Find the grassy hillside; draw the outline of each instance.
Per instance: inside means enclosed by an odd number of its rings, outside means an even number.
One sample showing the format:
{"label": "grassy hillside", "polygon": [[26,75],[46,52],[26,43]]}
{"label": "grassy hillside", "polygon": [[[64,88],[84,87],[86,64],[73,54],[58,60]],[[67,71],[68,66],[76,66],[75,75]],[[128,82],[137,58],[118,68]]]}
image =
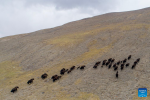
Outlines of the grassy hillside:
{"label": "grassy hillside", "polygon": [[[150,12],[150,8],[140,10],[127,12],[111,13],[98,16],[69,23],[55,28],[42,30],[26,34],[12,36],[6,37],[0,39],[0,97],[1,100],[145,100],[145,98],[138,98],[138,88],[146,87],[148,90],[148,95],[146,99],[149,100],[150,98],[150,66],[149,68],[150,61],[149,56],[150,58],[150,18],[149,20]],[[100,66],[96,69],[93,69],[95,62],[110,58],[115,58],[116,62],[124,59],[128,57],[129,55],[133,55],[130,61],[129,59],[130,66],[121,71],[120,68],[118,69],[119,73],[119,77],[117,80],[115,77],[116,72],[112,68],[108,69],[106,66],[102,68]],[[60,75],[60,70],[63,68],[69,68],[74,65],[77,67],[81,65],[86,65],[85,70],[78,70],[76,69],[69,74],[66,74],[61,77],[61,79],[53,83],[51,77],[56,74]],[[133,63],[137,58],[141,59],[139,63],[133,71],[131,67]],[[14,94],[10,92],[13,87],[19,86],[18,91]],[[41,79],[41,74],[48,73],[48,78],[44,80]],[[32,78],[35,78],[34,83],[28,86],[27,81]]]}

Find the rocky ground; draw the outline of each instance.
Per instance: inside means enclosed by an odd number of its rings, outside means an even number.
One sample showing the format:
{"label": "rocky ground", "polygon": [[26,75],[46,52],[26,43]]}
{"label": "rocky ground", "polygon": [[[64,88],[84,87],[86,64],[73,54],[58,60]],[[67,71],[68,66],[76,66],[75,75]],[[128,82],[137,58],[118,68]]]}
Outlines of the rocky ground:
{"label": "rocky ground", "polygon": [[[140,10],[127,12],[111,13],[93,17],[65,24],[65,25],[54,28],[42,30],[30,33],[6,37],[0,39],[0,100],[149,100],[150,98],[150,66],[149,68],[150,62],[150,17],[150,8]],[[110,58],[115,58],[116,61],[122,60],[128,57],[129,55],[133,55],[130,61],[129,59],[130,66],[121,71],[120,68],[118,69],[119,75],[118,79],[115,78],[116,71],[109,69],[105,66],[102,69],[101,64],[97,69],[93,69],[95,62]],[[78,70],[76,69],[69,74],[66,74],[61,77],[61,79],[53,83],[51,79],[51,76],[56,74],[60,75],[59,71],[63,68],[69,68],[74,65],[77,66],[83,65],[87,65],[84,70]],[[148,89],[148,93],[147,98],[138,98],[138,88],[142,88],[145,87]],[[132,71],[131,67],[133,63],[137,58],[141,59],[137,66]],[[17,92],[13,94],[9,91],[16,86],[20,86]],[[40,78],[43,73],[48,73],[48,78],[44,80]],[[27,81],[32,78],[35,78],[34,83],[28,86]]]}

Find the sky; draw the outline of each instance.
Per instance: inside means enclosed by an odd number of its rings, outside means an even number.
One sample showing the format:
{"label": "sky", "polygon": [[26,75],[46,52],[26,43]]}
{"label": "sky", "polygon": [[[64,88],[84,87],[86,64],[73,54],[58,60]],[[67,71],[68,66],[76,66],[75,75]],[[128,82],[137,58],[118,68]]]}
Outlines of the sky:
{"label": "sky", "polygon": [[81,19],[95,16],[107,13],[114,12],[118,12],[136,10],[148,7],[150,7],[150,0],[0,0],[0,38],[3,37],[12,35],[28,33],[43,29],[51,28],[59,26],[67,23],[72,21],[81,20]]}

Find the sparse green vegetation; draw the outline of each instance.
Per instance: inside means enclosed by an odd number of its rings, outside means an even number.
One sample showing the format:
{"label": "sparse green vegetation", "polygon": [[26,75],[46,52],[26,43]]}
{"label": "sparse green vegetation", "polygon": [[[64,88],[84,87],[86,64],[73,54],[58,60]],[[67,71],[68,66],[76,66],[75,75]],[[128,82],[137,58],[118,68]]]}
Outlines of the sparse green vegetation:
{"label": "sparse green vegetation", "polygon": [[[112,100],[116,100],[116,98],[121,98],[129,97],[134,99],[132,100],[138,100],[138,94],[136,90],[140,86],[139,83],[144,82],[147,84],[150,83],[149,76],[150,78],[149,69],[149,52],[150,24],[139,19],[147,15],[140,14],[139,13],[137,17],[132,15],[124,15],[126,20],[122,19],[123,15],[120,17],[117,15],[111,19],[105,19],[104,15],[97,20],[98,16],[91,19],[82,25],[78,27],[78,24],[70,23],[67,27],[67,24],[61,28],[57,30],[53,29],[49,29],[38,31],[36,35],[25,35],[16,37],[14,35],[11,41],[11,37],[3,38],[1,43],[0,54],[1,54],[0,63],[0,98],[8,100],[10,99],[29,100],[99,100],[106,97]],[[119,71],[119,76],[118,80],[115,80],[114,76],[114,71],[110,71],[105,67],[102,68],[100,67],[95,70],[92,70],[93,64],[97,61],[101,61],[110,57],[118,59],[122,59],[130,54],[136,57],[141,57],[141,61],[134,71],[130,70],[129,66],[127,70],[122,72],[121,75]],[[79,69],[69,74],[65,74],[61,79],[53,83],[51,79],[52,75],[59,75],[62,68],[69,69],[72,65],[77,67],[82,65],[86,65],[85,70],[81,70]],[[15,86],[19,86],[18,92],[14,94],[10,94],[10,90]],[[43,80],[41,79],[41,75],[45,73],[49,74],[47,78]],[[27,81],[32,78],[35,79],[31,85],[27,85]],[[148,90],[148,100],[150,97],[150,93]],[[71,28],[71,24],[76,27]],[[131,62],[136,59],[131,58]],[[129,91],[133,91],[131,96]],[[56,32],[61,33],[59,36]],[[18,38],[16,42],[14,38]],[[133,16],[135,19],[131,20]]]}

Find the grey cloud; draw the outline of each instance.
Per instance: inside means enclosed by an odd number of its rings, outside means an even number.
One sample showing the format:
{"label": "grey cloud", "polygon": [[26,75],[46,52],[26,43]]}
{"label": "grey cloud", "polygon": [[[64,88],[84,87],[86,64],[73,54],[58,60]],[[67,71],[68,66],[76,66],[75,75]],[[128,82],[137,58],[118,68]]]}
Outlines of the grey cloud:
{"label": "grey cloud", "polygon": [[[46,4],[45,5],[41,3],[42,4],[38,4],[38,2],[34,4],[30,3],[31,4],[27,6],[27,2],[23,1],[13,0],[15,1],[10,1],[8,4],[7,1],[3,2],[0,1],[0,13],[1,11],[0,18],[0,37],[12,35],[17,34],[26,33],[36,31],[42,29],[54,27],[61,25],[65,23],[83,18],[91,16],[90,14],[86,14],[79,12],[79,10],[74,9],[62,10],[58,10],[52,5],[50,6]],[[77,16],[74,16],[75,15]]]}
{"label": "grey cloud", "polygon": [[[118,1],[119,0],[25,0],[25,5],[26,7],[38,5],[47,6],[55,6],[55,9],[58,10],[62,10],[77,9],[82,13],[86,13],[85,14],[87,13],[92,15],[96,15],[97,14],[97,15],[102,14],[106,12],[109,12],[116,8],[118,4],[117,5]],[[96,13],[94,11],[98,12],[99,13],[94,14]]]}
{"label": "grey cloud", "polygon": [[54,5],[57,7],[55,8],[59,10],[68,9],[78,8],[81,9],[86,9],[91,8],[101,10],[105,10],[105,11],[109,10],[113,8],[117,5],[117,0],[25,0],[25,5],[28,6],[38,5],[36,4],[41,5],[48,5],[46,6],[50,5]]}
{"label": "grey cloud", "polygon": [[[36,31],[41,29],[55,27],[64,24],[68,22],[77,20],[102,14],[110,12],[128,10],[134,9],[141,8],[145,6],[150,6],[150,1],[146,0],[128,0],[124,1],[120,0],[0,0],[0,37],[12,35],[17,34],[26,33]],[[134,6],[133,7],[133,3],[136,2],[136,5]]]}

